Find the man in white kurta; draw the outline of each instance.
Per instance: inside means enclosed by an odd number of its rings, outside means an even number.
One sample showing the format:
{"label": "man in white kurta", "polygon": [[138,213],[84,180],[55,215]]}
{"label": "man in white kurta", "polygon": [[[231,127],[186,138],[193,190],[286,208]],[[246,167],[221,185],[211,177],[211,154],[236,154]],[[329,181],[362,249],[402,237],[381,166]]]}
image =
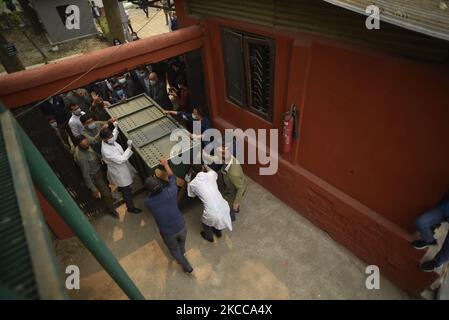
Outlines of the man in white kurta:
{"label": "man in white kurta", "polygon": [[132,145],[132,141],[128,139],[128,148],[124,151],[121,145],[116,142],[118,134],[117,122],[115,122],[113,132],[109,128],[100,130],[100,136],[102,139],[101,149],[102,159],[107,165],[108,176],[111,182],[117,186],[122,195],[127,207],[128,212],[135,213],[141,213],[140,209],[136,208],[133,202],[131,185],[133,182],[133,178],[135,170],[129,162],[128,159],[132,156],[133,152],[131,149]]}
{"label": "man in white kurta", "polygon": [[[188,183],[187,191],[189,197],[193,197],[198,196],[203,204],[203,213],[202,217],[203,229],[201,236],[208,241],[213,242],[213,234],[221,238],[221,230],[228,228],[232,232],[232,224],[230,214],[230,208],[227,201],[222,196],[218,188],[217,181],[217,173],[206,166],[202,166],[203,170],[197,173],[195,177]],[[194,165],[193,173],[194,175],[196,169]]]}

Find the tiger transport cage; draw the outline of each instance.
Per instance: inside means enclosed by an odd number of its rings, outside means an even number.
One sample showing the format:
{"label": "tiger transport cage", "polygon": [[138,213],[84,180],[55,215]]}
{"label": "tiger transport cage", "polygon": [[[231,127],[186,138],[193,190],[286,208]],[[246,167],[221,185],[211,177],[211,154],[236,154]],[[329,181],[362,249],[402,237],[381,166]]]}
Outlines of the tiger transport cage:
{"label": "tiger transport cage", "polygon": [[[153,174],[157,168],[161,168],[160,161],[161,156],[167,158],[174,173],[177,177],[183,179],[189,167],[187,163],[175,164],[170,160],[177,156],[188,156],[191,158],[194,150],[201,150],[201,142],[196,139],[192,139],[189,132],[174,118],[170,115],[164,114],[164,110],[152,99],[144,93],[126,100],[112,105],[105,110],[112,118],[116,118],[118,122],[118,127],[120,132],[118,142],[125,146],[127,140],[132,140],[135,152],[130,161],[137,171],[142,180]],[[175,130],[177,138],[172,140],[169,138]]]}

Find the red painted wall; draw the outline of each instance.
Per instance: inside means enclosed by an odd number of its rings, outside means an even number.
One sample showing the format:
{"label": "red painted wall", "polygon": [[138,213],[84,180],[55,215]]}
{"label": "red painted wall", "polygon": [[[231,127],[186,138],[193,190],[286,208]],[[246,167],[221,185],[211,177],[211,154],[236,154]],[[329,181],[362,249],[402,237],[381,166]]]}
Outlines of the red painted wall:
{"label": "red painted wall", "polygon": [[52,206],[41,193],[37,188],[36,191],[44,219],[54,234],[58,239],[66,239],[75,236],[74,232],[71,229],[59,215]]}
{"label": "red painted wall", "polygon": [[[300,107],[300,137],[290,155],[282,155],[277,176],[260,176],[256,166],[245,166],[245,172],[351,250],[368,263],[379,265],[383,274],[412,295],[416,295],[431,283],[435,276],[421,272],[418,267],[422,254],[410,247],[416,217],[436,204],[445,191],[449,190],[449,69],[447,65],[424,63],[333,40],[298,32],[276,30],[221,18],[209,18],[201,21],[187,15],[183,0],[176,3],[181,25],[201,24],[205,27],[204,53],[213,121],[217,128],[280,128],[281,114],[293,103]],[[220,27],[230,27],[276,39],[274,122],[270,123],[238,107],[226,99]]]}
{"label": "red painted wall", "polygon": [[449,188],[449,68],[439,65],[426,65],[397,58],[375,56],[314,43],[310,49],[309,72],[303,108],[303,122],[299,164],[409,232],[414,231],[414,217],[433,206]]}

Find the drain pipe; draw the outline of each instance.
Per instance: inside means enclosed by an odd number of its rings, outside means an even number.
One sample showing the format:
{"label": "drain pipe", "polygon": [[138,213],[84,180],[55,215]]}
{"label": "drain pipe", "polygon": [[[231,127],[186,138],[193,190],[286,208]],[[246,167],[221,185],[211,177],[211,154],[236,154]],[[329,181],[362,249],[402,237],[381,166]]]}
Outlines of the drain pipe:
{"label": "drain pipe", "polygon": [[[109,249],[99,237],[95,230],[57,177],[41,154],[19,124],[14,120],[17,129],[20,137],[24,153],[34,182],[40,191],[51,204],[62,218],[70,227],[77,236],[129,298],[135,300],[144,300],[144,297],[129,276]],[[0,112],[8,111],[0,102]]]}

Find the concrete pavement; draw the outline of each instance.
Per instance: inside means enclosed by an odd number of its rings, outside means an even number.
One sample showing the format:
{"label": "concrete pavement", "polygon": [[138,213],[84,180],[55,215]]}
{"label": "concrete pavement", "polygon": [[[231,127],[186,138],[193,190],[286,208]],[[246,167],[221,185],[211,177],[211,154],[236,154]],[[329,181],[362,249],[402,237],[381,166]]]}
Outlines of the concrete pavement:
{"label": "concrete pavement", "polygon": [[[380,290],[367,290],[365,286],[366,275],[365,271],[366,265],[346,249],[335,242],[326,234],[250,179],[249,186],[232,232],[225,231],[222,238],[211,244],[200,237],[201,224],[200,219],[202,209],[200,203],[196,202],[183,210],[188,225],[187,256],[195,270],[192,276],[186,275],[169,255],[162,241],[150,212],[146,209],[139,215],[127,214],[124,205],[118,209],[121,216],[120,221],[108,216],[101,216],[94,223],[96,230],[116,256],[147,299],[408,299],[407,295],[381,276]],[[81,290],[69,292],[73,299],[126,299],[126,297],[93,257],[75,238],[57,242],[57,250],[63,269],[68,264],[78,264],[81,274]],[[144,193],[136,196],[135,202],[143,209]]]}

